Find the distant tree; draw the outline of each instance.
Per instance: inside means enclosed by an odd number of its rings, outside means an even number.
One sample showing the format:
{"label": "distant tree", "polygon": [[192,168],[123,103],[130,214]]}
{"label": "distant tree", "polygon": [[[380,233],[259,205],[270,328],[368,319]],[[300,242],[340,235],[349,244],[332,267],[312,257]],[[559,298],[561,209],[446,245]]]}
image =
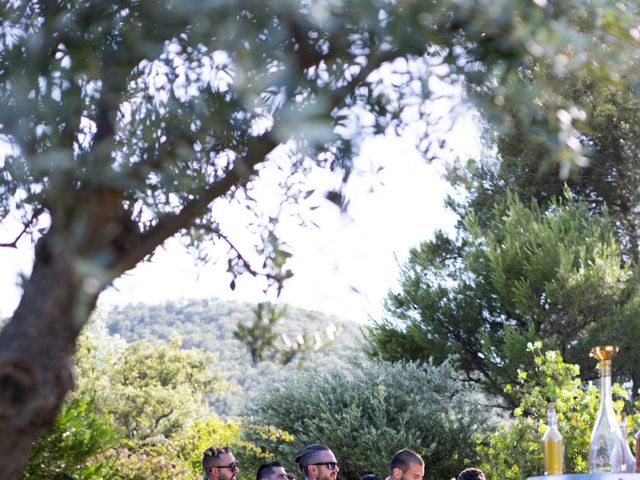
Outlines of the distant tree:
{"label": "distant tree", "polygon": [[[241,325],[249,325],[256,321],[254,304],[213,299],[206,304],[199,300],[172,302],[174,312],[158,318],[153,312],[160,311],[165,312],[165,303],[153,304],[138,304],[115,307],[104,314],[104,324],[99,328],[96,321],[90,322],[87,335],[91,336],[97,344],[85,350],[96,351],[96,359],[107,359],[112,356],[108,352],[123,349],[110,344],[143,340],[167,343],[179,332],[183,348],[194,347],[216,355],[216,370],[222,379],[229,384],[230,389],[222,393],[209,396],[210,408],[219,415],[225,417],[239,414],[241,403],[248,401],[256,395],[262,385],[286,383],[289,375],[301,366],[301,360],[306,365],[320,365],[331,368],[344,364],[351,355],[361,355],[358,343],[361,337],[360,325],[318,312],[288,306],[285,313],[277,322],[277,335],[274,339],[274,348],[266,349],[267,358],[274,354],[274,362],[261,361],[255,364],[251,358],[250,352],[236,337],[235,333]],[[78,378],[84,385],[84,378],[96,378],[90,381],[94,384],[107,384],[111,382],[104,369],[95,367],[90,371],[81,365],[93,365],[92,361],[78,363],[82,371]],[[202,322],[195,324],[192,312],[198,312]],[[255,335],[256,341],[260,341],[260,335]],[[90,345],[81,340],[80,345]],[[291,342],[289,348],[284,340]],[[291,357],[288,363],[286,355]],[[114,371],[113,365],[108,371]]]}
{"label": "distant tree", "polygon": [[239,323],[233,336],[245,345],[250,352],[253,364],[255,365],[264,360],[268,354],[270,358],[274,358],[277,354],[277,348],[276,343],[281,336],[274,329],[279,320],[281,320],[284,313],[284,309],[275,307],[267,302],[262,302],[257,305],[254,310],[254,317],[251,323]]}
{"label": "distant tree", "polygon": [[476,462],[474,435],[489,425],[486,408],[482,408],[483,400],[472,387],[459,381],[454,370],[447,364],[436,367],[426,365],[382,363],[375,365],[364,362],[342,370],[324,371],[313,368],[294,375],[286,385],[265,388],[245,413],[253,431],[259,431],[258,425],[271,425],[294,436],[294,442],[284,442],[280,439],[264,439],[254,434],[249,437],[288,463],[288,468],[296,470],[291,460],[307,444],[320,441],[330,446],[340,463],[340,477],[349,480],[357,480],[365,473],[372,471],[383,473],[388,471],[388,462],[392,455],[401,448],[409,446],[424,456],[428,463],[425,478],[430,479],[452,478],[464,464]]}
{"label": "distant tree", "polygon": [[[79,331],[86,322],[101,292],[116,278],[148,258],[169,236],[185,234],[196,249],[210,241],[229,246],[228,269],[233,276],[245,273],[263,277],[276,291],[290,275],[273,212],[260,212],[255,187],[265,181],[267,166],[282,173],[280,184],[283,203],[300,201],[310,189],[303,181],[315,167],[334,169],[341,181],[348,178],[353,155],[364,137],[390,129],[401,132],[409,121],[430,119],[426,102],[434,76],[464,76],[468,82],[500,82],[506,88],[490,99],[494,106],[521,105],[518,115],[544,116],[552,140],[567,124],[557,113],[575,103],[561,94],[552,81],[531,86],[518,81],[517,73],[532,63],[549,69],[560,62],[559,76],[576,71],[597,81],[638,77],[635,67],[637,23],[633,2],[531,2],[527,0],[497,4],[488,1],[316,2],[281,0],[257,4],[253,1],[213,2],[186,0],[156,2],[88,0],[76,1],[13,0],[5,4],[0,21],[0,133],[12,151],[3,158],[0,179],[0,218],[18,218],[23,224],[3,246],[15,247],[25,233],[37,241],[33,266],[18,307],[0,335],[0,455],[13,461],[0,463],[0,479],[17,479],[33,443],[50,426],[73,383],[70,360]],[[257,213],[257,264],[231,237],[218,212],[232,200]],[[570,163],[573,134],[556,149]],[[429,142],[431,129],[422,129],[421,146]],[[328,196],[338,202],[343,198],[339,187]],[[583,49],[593,53],[586,60],[580,53]],[[545,91],[544,102],[534,96]]]}
{"label": "distant tree", "polygon": [[196,349],[182,349],[180,339],[174,339],[169,345],[158,343],[136,342],[128,345],[110,377],[112,382],[101,407],[113,415],[119,426],[126,429],[128,438],[144,438],[162,434],[166,436],[196,420],[208,416],[207,394],[223,391],[225,384],[215,370],[215,355]]}
{"label": "distant tree", "polygon": [[106,316],[99,312],[92,320],[81,336],[75,358],[78,379],[76,391],[92,400],[95,411],[111,418],[124,438],[137,440],[159,435],[168,436],[195,421],[209,416],[208,397],[222,392],[228,386],[222,377],[216,355],[197,348],[182,348],[181,338],[174,336],[169,343],[157,338],[155,342],[139,341],[127,343],[117,335],[109,335],[106,326]]}
{"label": "distant tree", "polygon": [[333,342],[334,337],[329,339],[323,338],[317,333],[313,336],[306,330],[296,336],[292,342],[285,332],[278,332],[277,325],[286,313],[286,307],[277,307],[268,302],[261,302],[253,310],[254,316],[251,322],[239,322],[233,335],[249,350],[254,366],[265,359],[286,365],[297,358],[302,366],[303,359],[314,352],[328,348]]}
{"label": "distant tree", "polygon": [[638,280],[623,264],[610,220],[606,215],[590,215],[586,204],[569,200],[552,203],[548,211],[541,210],[535,202],[529,208],[513,195],[508,195],[505,203],[494,208],[490,222],[478,223],[473,213],[469,213],[459,237],[456,241],[442,235],[411,250],[409,259],[402,269],[399,291],[390,293],[385,304],[386,317],[369,330],[368,347],[370,356],[387,360],[409,360],[440,363],[453,357],[468,380],[481,383],[488,393],[502,396],[513,409],[519,401],[513,390],[504,389],[506,385],[516,382],[518,370],[532,370],[534,360],[525,345],[542,338],[546,347],[559,349],[563,355],[582,365],[591,365],[587,354],[595,342],[611,341],[622,346],[624,353],[620,360],[624,374],[635,381],[640,373],[633,343],[635,333],[621,334],[629,317],[637,314]]}
{"label": "distant tree", "polygon": [[[544,210],[568,187],[575,198],[585,202],[594,214],[601,213],[605,208],[614,220],[613,226],[624,255],[624,261],[638,264],[640,247],[640,217],[636,213],[640,207],[640,170],[637,166],[637,159],[640,148],[640,102],[633,87],[615,82],[600,84],[589,79],[571,76],[560,81],[566,96],[581,100],[582,110],[572,110],[558,113],[574,120],[578,133],[577,140],[585,156],[583,168],[562,171],[562,164],[539,161],[551,156],[554,150],[542,137],[537,140],[529,135],[535,127],[528,118],[518,118],[512,130],[498,129],[490,122],[484,122],[484,137],[490,154],[456,168],[449,177],[453,184],[464,188],[467,193],[464,200],[452,203],[456,212],[463,218],[467,211],[474,211],[482,222],[494,205],[504,201],[508,191],[517,195],[523,203],[527,204],[535,200]],[[524,80],[533,84],[542,76],[552,75],[547,71],[534,71]],[[481,95],[493,96],[498,85],[476,92]]]}

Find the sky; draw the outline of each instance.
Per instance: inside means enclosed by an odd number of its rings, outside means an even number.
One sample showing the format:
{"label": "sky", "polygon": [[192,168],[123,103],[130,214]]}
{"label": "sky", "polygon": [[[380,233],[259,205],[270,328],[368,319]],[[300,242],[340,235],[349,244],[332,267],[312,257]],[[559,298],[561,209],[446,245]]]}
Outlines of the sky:
{"label": "sky", "polygon": [[[190,256],[173,242],[150,263],[137,267],[135,271],[114,283],[117,288],[105,293],[102,300],[108,304],[139,301],[152,302],[172,298],[193,298],[210,297],[257,302],[267,299],[364,323],[371,317],[379,317],[382,312],[382,301],[388,290],[397,284],[399,265],[406,258],[409,248],[430,237],[437,227],[451,231],[456,219],[442,204],[449,187],[440,177],[443,169],[437,165],[431,165],[401,142],[378,140],[367,144],[357,164],[363,168],[352,177],[348,186],[349,210],[344,214],[328,201],[321,202],[311,218],[317,226],[300,227],[293,221],[283,229],[282,235],[293,255],[288,265],[294,273],[278,299],[263,293],[263,284],[246,275],[237,279],[234,292],[229,287],[231,277],[224,272],[226,265],[224,261],[218,265],[196,266]],[[382,161],[388,165],[377,176],[370,172]]]}
{"label": "sky", "polygon": [[[229,287],[231,277],[225,272],[226,262],[198,265],[177,240],[169,240],[149,262],[140,265],[114,282],[114,286],[102,293],[99,305],[104,308],[114,305],[140,302],[154,303],[172,299],[209,298],[255,302],[269,300],[335,315],[342,318],[363,323],[383,315],[382,302],[389,289],[397,287],[399,267],[407,257],[409,249],[430,238],[437,228],[452,231],[456,218],[442,206],[449,187],[441,178],[444,169],[441,164],[427,163],[406,140],[377,138],[369,141],[364,145],[346,192],[350,202],[348,212],[344,213],[328,201],[320,201],[310,217],[318,226],[300,227],[295,221],[284,227],[283,235],[293,256],[288,264],[295,274],[286,284],[280,297],[265,296],[262,283],[246,275],[238,278],[234,292]],[[20,292],[15,283],[18,272],[29,273],[33,252],[27,240],[21,242],[18,249],[0,248],[0,263],[3,267],[0,277],[0,316],[10,315],[19,300]],[[19,229],[15,224],[13,229],[0,227],[0,243],[14,238]],[[385,166],[379,173],[375,173],[379,166]]]}
{"label": "sky", "polygon": [[[456,220],[453,214],[445,209],[443,202],[451,187],[441,178],[444,171],[443,162],[429,163],[414,149],[415,138],[385,137],[370,138],[363,144],[346,190],[350,205],[346,214],[322,197],[322,189],[331,183],[316,172],[319,193],[313,198],[318,208],[305,214],[306,219],[318,225],[302,227],[291,219],[283,218],[279,232],[293,255],[288,264],[294,273],[279,297],[264,293],[264,283],[245,274],[236,280],[236,288],[232,291],[229,286],[232,279],[226,271],[226,249],[213,250],[213,254],[221,259],[218,263],[198,264],[176,239],[170,240],[157,250],[151,261],[141,264],[115,281],[100,297],[99,307],[107,309],[111,306],[133,303],[159,303],[167,300],[201,298],[258,302],[266,300],[334,315],[339,318],[364,323],[383,316],[383,301],[390,289],[397,290],[400,267],[406,259],[409,249],[430,238],[437,229],[452,231]],[[25,238],[16,249],[0,248],[0,317],[11,315],[19,300],[21,290],[16,286],[18,273],[29,275],[34,250]],[[445,161],[472,156],[480,149],[472,114],[461,117],[446,137],[455,150],[445,154]],[[231,229],[244,252],[251,249],[251,240],[244,230],[244,224],[239,221]],[[19,224],[0,224],[0,243],[12,241],[20,230]],[[239,213],[230,210],[224,214],[232,221]],[[442,107],[443,124],[450,125],[444,119],[450,109]]]}

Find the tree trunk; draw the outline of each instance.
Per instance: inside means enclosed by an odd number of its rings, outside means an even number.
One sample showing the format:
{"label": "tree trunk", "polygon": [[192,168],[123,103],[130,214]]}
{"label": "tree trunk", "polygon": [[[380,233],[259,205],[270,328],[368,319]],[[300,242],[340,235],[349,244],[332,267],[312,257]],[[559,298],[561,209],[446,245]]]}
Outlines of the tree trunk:
{"label": "tree trunk", "polygon": [[89,284],[78,274],[74,258],[67,245],[50,230],[37,244],[33,270],[19,305],[9,322],[0,332],[0,459],[0,480],[18,479],[23,471],[34,442],[47,431],[54,421],[66,395],[74,386],[72,356],[80,329],[86,322],[95,305],[99,292],[86,288]]}

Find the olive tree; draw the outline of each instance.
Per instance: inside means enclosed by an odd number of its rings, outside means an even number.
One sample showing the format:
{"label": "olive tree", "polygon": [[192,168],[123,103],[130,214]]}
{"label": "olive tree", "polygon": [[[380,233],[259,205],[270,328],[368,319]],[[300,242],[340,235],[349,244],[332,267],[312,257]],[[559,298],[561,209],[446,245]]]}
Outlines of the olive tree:
{"label": "olive tree", "polygon": [[[11,152],[0,159],[0,219],[20,218],[22,226],[1,245],[14,248],[25,234],[36,242],[33,266],[19,305],[0,334],[0,454],[10,460],[0,465],[0,479],[16,478],[35,439],[48,429],[73,382],[71,359],[77,337],[103,290],[116,278],[146,259],[171,236],[184,234],[195,247],[207,242],[228,244],[228,270],[234,275],[245,273],[263,277],[276,291],[290,275],[273,213],[258,214],[254,227],[262,241],[257,248],[261,261],[251,263],[218,215],[224,205],[234,201],[255,211],[260,205],[254,189],[264,181],[265,165],[280,173],[279,198],[293,203],[311,191],[304,181],[313,168],[331,168],[345,181],[362,138],[390,129],[401,130],[406,122],[429,123],[428,103],[433,76],[505,84],[489,101],[499,108],[506,102],[523,107],[510,114],[530,115],[550,132],[560,158],[571,163],[574,134],[571,102],[553,93],[553,82],[521,89],[517,76],[528,68],[554,68],[558,75],[574,70],[601,80],[633,78],[635,43],[638,33],[631,5],[624,2],[473,1],[332,1],[164,0],[150,3],[136,0],[8,0],[0,16],[0,134]],[[584,45],[607,45],[607,49],[586,58],[579,53]],[[420,128],[422,149],[428,151],[429,128]],[[340,202],[339,188],[329,196]],[[500,125],[509,125],[506,113]]]}

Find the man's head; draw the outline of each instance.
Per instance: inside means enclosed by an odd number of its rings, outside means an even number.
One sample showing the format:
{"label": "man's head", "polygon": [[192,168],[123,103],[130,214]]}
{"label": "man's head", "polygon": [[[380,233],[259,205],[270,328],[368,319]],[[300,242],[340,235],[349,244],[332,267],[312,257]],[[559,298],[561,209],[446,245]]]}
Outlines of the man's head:
{"label": "man's head", "polygon": [[279,461],[275,461],[268,463],[262,464],[258,469],[256,475],[256,480],[288,480],[288,477],[284,467]]}
{"label": "man's head", "polygon": [[336,480],[339,469],[337,461],[334,454],[326,445],[318,444],[313,444],[306,446],[295,459],[295,461],[306,476],[308,480]]}
{"label": "man's head", "polygon": [[389,480],[422,480],[425,472],[425,465],[423,459],[415,452],[409,449],[403,449],[393,455],[390,464],[390,475]]}
{"label": "man's head", "polygon": [[229,447],[209,447],[203,454],[202,465],[206,475],[211,480],[235,480],[239,471],[239,467]]}
{"label": "man's head", "polygon": [[367,473],[362,476],[360,480],[381,480],[379,476],[377,474],[373,473]]}
{"label": "man's head", "polygon": [[476,468],[470,467],[472,468],[467,468],[461,472],[457,478],[457,480],[487,480],[482,470]]}

